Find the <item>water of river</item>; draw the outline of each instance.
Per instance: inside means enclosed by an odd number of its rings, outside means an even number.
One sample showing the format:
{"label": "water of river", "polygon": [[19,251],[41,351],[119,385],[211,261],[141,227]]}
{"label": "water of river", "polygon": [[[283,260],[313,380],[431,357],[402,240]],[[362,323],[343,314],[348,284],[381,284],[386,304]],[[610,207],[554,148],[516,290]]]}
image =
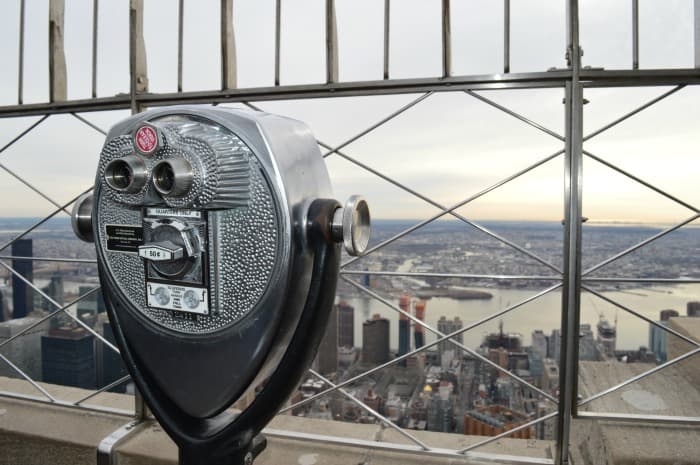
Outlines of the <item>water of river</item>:
{"label": "water of river", "polygon": [[[503,319],[505,332],[522,333],[524,345],[530,345],[532,330],[541,329],[548,335],[553,329],[561,327],[561,292],[557,290],[544,295],[516,309],[502,317],[488,322],[464,333],[464,344],[474,348],[479,346],[485,334],[497,331],[499,320]],[[494,295],[491,300],[458,300],[447,298],[434,298],[427,301],[426,322],[437,329],[437,320],[443,315],[450,319],[459,316],[466,325],[537,294],[540,290],[484,289]],[[676,309],[681,316],[685,316],[687,302],[700,299],[700,284],[684,284],[672,286],[657,286],[626,291],[603,292],[606,296],[654,320],[658,320],[660,309]],[[595,334],[600,313],[612,323],[618,318],[617,348],[623,350],[638,349],[640,345],[648,346],[649,327],[648,323],[588,293],[583,293],[581,322],[590,324]],[[357,297],[346,299],[355,309],[355,346],[362,346],[362,323],[374,314],[390,319],[390,346],[394,351],[398,346],[398,313],[377,300]],[[435,338],[426,329],[426,339],[429,343]]]}

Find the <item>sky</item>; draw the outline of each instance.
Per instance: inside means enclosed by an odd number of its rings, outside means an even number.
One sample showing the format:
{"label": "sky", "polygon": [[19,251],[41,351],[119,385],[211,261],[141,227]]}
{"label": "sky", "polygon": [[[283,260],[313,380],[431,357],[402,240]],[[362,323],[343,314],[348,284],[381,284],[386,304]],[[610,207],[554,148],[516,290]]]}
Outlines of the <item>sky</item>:
{"label": "sky", "polygon": [[[346,147],[344,152],[444,205],[451,205],[563,148],[559,141],[462,92],[437,93],[385,125]],[[694,205],[700,204],[697,110],[700,106],[700,89],[689,87],[586,143],[584,148]],[[28,136],[0,155],[0,162],[61,203],[92,184],[103,136],[69,115],[52,116]],[[691,216],[692,212],[588,158],[584,163],[584,214],[593,222],[673,223]],[[390,65],[392,78],[435,77],[441,73],[440,0],[392,0]],[[560,156],[513,182],[486,195],[457,211],[469,218],[558,221],[563,217],[563,160]],[[318,139],[334,147],[414,99],[419,95],[386,96],[267,102],[259,103],[264,110],[297,118],[309,124]],[[513,0],[511,8],[511,72],[529,72],[565,67],[565,1]],[[503,50],[503,3],[491,0],[452,0],[453,75],[501,73]],[[325,73],[323,0],[282,0],[281,84],[323,83]],[[687,68],[693,66],[692,0],[640,1],[640,66],[644,68]],[[374,80],[382,78],[383,2],[378,0],[337,0],[340,81]],[[614,69],[631,69],[631,13],[629,0],[581,0],[581,39],[584,65]],[[274,82],[274,0],[233,0],[239,87],[272,86]],[[220,83],[218,0],[185,1],[184,91],[217,89]],[[326,160],[338,199],[359,192],[368,198],[374,217],[419,219],[432,215],[439,210],[334,155]],[[145,35],[150,92],[174,92],[177,84],[177,0],[145,0]],[[128,0],[99,2],[98,95],[105,97],[128,91]],[[92,0],[70,0],[66,2],[65,40],[69,99],[90,98],[90,81]],[[48,99],[48,0],[27,0],[24,75],[25,103],[44,102]],[[666,87],[585,89],[584,133],[588,133],[670,89]],[[559,133],[564,133],[563,89],[487,91],[481,94]],[[0,105],[16,104],[19,0],[7,0],[0,19]],[[50,213],[55,207],[0,170],[0,216],[40,216]],[[0,144],[4,144],[38,118],[0,119]],[[128,115],[127,111],[83,114],[89,120],[106,129]]]}

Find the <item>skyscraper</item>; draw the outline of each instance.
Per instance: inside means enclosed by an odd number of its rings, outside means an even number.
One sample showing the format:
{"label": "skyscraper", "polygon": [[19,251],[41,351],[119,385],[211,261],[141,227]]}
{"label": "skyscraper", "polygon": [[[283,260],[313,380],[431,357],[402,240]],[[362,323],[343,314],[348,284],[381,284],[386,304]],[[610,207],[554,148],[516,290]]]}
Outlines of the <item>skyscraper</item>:
{"label": "skyscraper", "polygon": [[601,352],[606,356],[611,358],[615,356],[616,342],[616,327],[611,325],[607,320],[601,317],[597,325],[598,335],[597,341],[601,348]]}
{"label": "skyscraper", "polygon": [[[438,321],[438,331],[445,335],[452,333],[463,328],[463,322],[459,317],[455,317],[452,321],[443,316],[442,315]],[[441,361],[443,353],[447,350],[453,350],[455,354],[461,354],[461,349],[449,341],[446,340],[437,344],[439,357]],[[463,333],[460,333],[450,339],[460,342],[458,343],[463,343]]]}
{"label": "skyscraper", "polygon": [[[403,314],[399,314],[399,340],[398,355],[400,356],[410,352],[410,321],[408,317]],[[399,304],[399,308],[405,312],[410,314],[410,304],[411,300],[409,295],[404,294],[400,297]],[[406,366],[405,360],[400,362],[400,366]]]}
{"label": "skyscraper", "polygon": [[[657,362],[665,362],[667,358],[668,332],[654,325],[649,325],[649,350],[655,355]],[[659,323],[663,326],[668,326],[670,317],[678,317],[679,313],[677,311],[670,309],[660,311],[660,319]]]}
{"label": "skyscraper", "polygon": [[338,347],[354,347],[354,308],[345,301],[341,301],[338,305]]}
{"label": "skyscraper", "polygon": [[333,373],[337,371],[338,353],[338,305],[333,305],[329,318],[325,333],[320,343],[317,354],[316,359],[318,370],[321,374]]}
{"label": "skyscraper", "polygon": [[541,356],[541,358],[545,358],[547,355],[547,339],[543,331],[539,329],[532,331],[532,344],[531,342],[532,351],[538,352]]}
{"label": "skyscraper", "polygon": [[[424,332],[424,327],[418,324],[416,324],[414,328],[414,336],[415,348],[417,349],[424,346],[425,341]],[[415,315],[417,319],[423,322],[425,321],[425,315],[426,303],[424,300],[420,300],[415,303]]]}
{"label": "skyscraper", "polygon": [[690,317],[700,317],[700,302],[696,301],[692,301],[687,303],[687,316]]}
{"label": "skyscraper", "polygon": [[[119,354],[112,350],[104,344],[98,344],[101,349],[101,354],[99,354],[99,363],[97,373],[98,388],[101,388],[125,376],[127,371]],[[107,341],[116,346],[116,343],[110,323],[106,320],[103,324],[103,335]],[[124,383],[111,389],[110,392],[126,392],[127,383]]]}
{"label": "skyscraper", "polygon": [[364,363],[377,365],[389,361],[389,320],[381,317],[377,313],[371,319],[363,323],[363,338],[362,359]]}
{"label": "skyscraper", "polygon": [[[12,276],[13,288],[13,318],[22,318],[28,315],[33,309],[33,294],[26,283],[15,275]],[[33,257],[33,244],[32,239],[19,239],[12,244],[12,255],[15,257]],[[33,263],[31,260],[19,259],[12,259],[12,265],[13,269],[30,282],[33,282]]]}
{"label": "skyscraper", "polygon": [[62,329],[50,331],[48,336],[42,336],[41,341],[42,366],[43,382],[89,389],[94,389],[96,384],[94,336],[81,329]]}

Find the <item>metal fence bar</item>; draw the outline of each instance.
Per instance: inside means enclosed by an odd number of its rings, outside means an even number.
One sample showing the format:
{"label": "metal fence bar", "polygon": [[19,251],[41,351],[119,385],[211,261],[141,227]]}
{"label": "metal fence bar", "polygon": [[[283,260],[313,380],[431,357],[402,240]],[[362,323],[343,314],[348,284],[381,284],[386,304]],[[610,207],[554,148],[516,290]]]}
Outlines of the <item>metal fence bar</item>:
{"label": "metal fence bar", "polygon": [[697,213],[680,223],[666,229],[652,236],[605,260],[589,268],[583,272],[584,276],[589,274],[615,261],[664,236],[700,218],[700,213]]}
{"label": "metal fence bar", "polygon": [[275,21],[275,53],[274,76],[274,85],[279,87],[280,83],[280,63],[281,41],[281,0],[276,0]]}
{"label": "metal fence bar", "polygon": [[611,282],[634,283],[668,283],[687,284],[700,283],[700,278],[627,278],[605,277],[585,277],[581,280],[584,282]]}
{"label": "metal fence bar", "polygon": [[559,412],[555,411],[519,426],[503,432],[497,435],[493,436],[464,448],[459,451],[460,454],[464,454],[472,450],[506,437],[512,434],[550,419],[557,417],[558,413]]}
{"label": "metal fence bar", "polygon": [[390,6],[391,0],[384,0],[384,15],[383,44],[383,79],[388,80],[390,76],[389,70],[390,64]]}
{"label": "metal fence bar", "polygon": [[442,77],[449,77],[452,73],[452,66],[451,57],[452,53],[451,48],[451,33],[450,0],[442,0]]}
{"label": "metal fence bar", "polygon": [[265,428],[262,432],[269,437],[307,441],[321,442],[337,446],[343,446],[360,447],[364,449],[381,450],[396,453],[406,453],[419,456],[442,457],[459,459],[458,463],[463,463],[464,459],[472,460],[476,463],[495,463],[500,465],[509,464],[517,465],[526,464],[553,465],[553,461],[548,458],[542,458],[523,456],[518,456],[481,452],[469,452],[462,454],[452,449],[432,448],[426,451],[417,446],[387,442],[380,442],[368,440],[316,434],[294,431]]}
{"label": "metal fence bar", "polygon": [[73,405],[77,406],[94,397],[102,393],[122,384],[130,380],[132,376],[126,375],[121,378],[116,380],[84,397],[74,402]]}
{"label": "metal fence bar", "polygon": [[93,0],[92,32],[92,44],[91,67],[91,94],[92,98],[97,97],[97,58],[98,38],[99,0]]}
{"label": "metal fence bar", "polygon": [[13,268],[0,260],[0,266],[5,268],[22,281],[29,286],[56,308],[62,310],[65,314],[111,349],[117,353],[119,353],[119,349],[92,328],[77,317],[71,314],[64,309],[62,305],[57,302],[49,296],[38,287],[28,280]]}
{"label": "metal fence bar", "polygon": [[335,0],[326,0],[325,5],[325,46],[326,56],[326,81],[328,84],[338,82],[339,79],[338,46],[336,16],[335,4]]}
{"label": "metal fence bar", "polygon": [[[480,361],[492,367],[548,400],[556,404],[557,399],[544,391],[540,389],[503,367],[454,339],[449,339],[448,342],[453,344],[463,351],[466,352]],[[445,336],[445,334],[400,308],[378,294],[348,278],[344,277],[342,279],[361,291],[412,321],[416,324],[428,330],[434,334],[439,338]]]}
{"label": "metal fence bar", "polygon": [[106,136],[107,132],[88,120],[80,115],[76,113],[72,112],[71,115],[88,126],[92,128],[101,134]]}
{"label": "metal fence bar", "polygon": [[45,115],[33,123],[1,148],[0,149],[0,153],[4,152],[7,149],[17,142],[47,119],[48,119],[49,115]]}
{"label": "metal fence bar", "polygon": [[426,99],[434,93],[431,92],[427,92],[418,97],[365,129],[356,134],[334,148],[323,154],[324,159],[325,158],[335,153],[339,150],[358,140],[383,125],[392,120],[409,109]]}
{"label": "metal fence bar", "polygon": [[0,168],[9,174],[27,187],[52,204],[60,209],[68,215],[72,214],[59,204],[23,178],[0,162]]}
{"label": "metal fence bar", "polygon": [[178,59],[177,72],[177,91],[182,93],[183,87],[183,57],[184,35],[184,0],[178,0],[178,29],[177,52]]}
{"label": "metal fence bar", "polygon": [[683,334],[650,318],[620,303],[589,287],[584,285],[582,289],[615,306],[649,323],[650,324],[678,337],[692,345],[700,348],[700,342],[697,341]]}
{"label": "metal fence bar", "polygon": [[687,86],[684,84],[676,86],[668,91],[652,99],[640,106],[598,129],[583,137],[583,141],[585,142],[593,138],[617,125],[635,115],[682,89]]}
{"label": "metal fence bar", "polygon": [[66,66],[64,48],[64,20],[65,0],[49,0],[49,102],[64,101],[67,99],[67,85]]}
{"label": "metal fence bar", "polygon": [[57,400],[52,396],[36,382],[22,370],[18,367],[2,354],[0,352],[0,359],[1,359],[16,372],[32,385],[32,386],[38,390],[48,398],[51,402],[55,402]]}
{"label": "metal fence bar", "polygon": [[524,116],[497,103],[492,100],[487,98],[480,94],[470,90],[464,90],[465,93],[479,100],[504,112],[529,125],[561,141],[565,141],[565,138],[561,135],[529,119]]}
{"label": "metal fence bar", "polygon": [[221,88],[224,90],[237,88],[236,52],[234,31],[233,24],[233,0],[221,0],[220,22],[221,46]]}
{"label": "metal fence bar", "polygon": [[632,69],[639,69],[639,5],[638,0],[632,0]]}
{"label": "metal fence bar", "polygon": [[668,367],[693,356],[700,353],[700,347],[698,347],[682,355],[668,361],[640,374],[630,378],[625,381],[620,383],[582,400],[578,404],[579,407],[583,406],[599,398],[616,391],[626,386],[658,372]]}
{"label": "metal fence bar", "polygon": [[504,0],[504,28],[503,32],[504,36],[504,44],[503,51],[504,49],[503,60],[503,69],[505,74],[510,73],[510,0]]}
{"label": "metal fence bar", "polygon": [[[430,450],[430,447],[418,439],[414,436],[410,434],[390,420],[385,417],[362,401],[344,389],[340,388],[337,390],[356,404],[388,426],[395,430],[400,434],[408,439],[420,447],[424,450]],[[335,384],[314,370],[310,369],[307,371],[331,387],[335,387]]]}
{"label": "metal fence bar", "polygon": [[499,275],[477,274],[451,273],[417,272],[372,271],[354,270],[348,270],[344,269],[339,272],[343,275],[357,275],[409,277],[426,278],[432,277],[439,278],[481,279],[495,280],[536,281],[562,281],[562,276],[539,276],[517,275]]}
{"label": "metal fence bar", "polygon": [[608,420],[625,422],[640,423],[678,424],[700,425],[700,417],[673,416],[669,415],[637,414],[622,413],[602,412],[579,412],[577,418],[599,420]]}
{"label": "metal fence bar", "polygon": [[700,209],[682,200],[644,180],[613,164],[604,159],[597,156],[586,150],[582,152],[590,158],[627,177],[665,197],[683,206],[696,213],[700,213]]}
{"label": "metal fence bar", "polygon": [[700,0],[694,0],[694,9],[693,13],[694,19],[693,27],[694,31],[694,65],[696,68],[700,68]]}
{"label": "metal fence bar", "polygon": [[583,157],[582,153],[583,139],[583,88],[580,82],[580,75],[582,51],[579,41],[579,0],[568,0],[566,5],[568,58],[572,74],[571,81],[566,83],[565,102],[566,151],[564,173],[564,282],[562,294],[561,325],[561,358],[559,364],[559,379],[560,399],[558,413],[555,459],[557,465],[568,464],[572,415],[575,414],[578,385],[578,363],[581,283],[582,270],[581,257]]}
{"label": "metal fence bar", "polygon": [[0,348],[10,343],[14,340],[22,336],[31,330],[52,318],[52,317],[74,305],[88,296],[100,290],[99,286],[92,289],[65,305],[41,317],[32,324],[25,327],[20,331],[0,343]]}
{"label": "metal fence bar", "polygon": [[22,238],[40,226],[67,207],[75,202],[79,197],[93,189],[93,185],[91,187],[82,192],[77,196],[72,199],[68,202],[64,204],[59,208],[55,210],[47,216],[35,223],[23,232],[16,236],[12,239],[4,244],[0,246],[0,252],[1,252],[9,247],[18,240]]}
{"label": "metal fence bar", "polygon": [[18,104],[23,104],[23,79],[24,57],[24,41],[25,19],[25,0],[20,0],[19,34],[18,57]]}
{"label": "metal fence bar", "polygon": [[130,0],[129,13],[129,45],[130,67],[130,96],[132,112],[138,112],[140,104],[136,99],[137,93],[148,92],[147,63],[145,45],[143,34],[143,0]]}
{"label": "metal fence bar", "polygon": [[[364,257],[383,247],[440,218],[465,205],[521,176],[543,164],[562,154],[565,150],[560,150],[509,176],[488,187],[477,193],[470,196],[463,200],[458,202],[436,214],[430,217],[378,244],[366,250]],[[341,269],[346,267],[360,259],[362,257],[354,257],[341,264]],[[556,267],[555,271],[560,272]]]}
{"label": "metal fence bar", "polygon": [[33,257],[20,256],[4,255],[0,255],[0,258],[16,260],[38,261],[57,262],[65,262],[80,263],[95,264],[98,262],[93,259],[86,259],[64,258],[43,257],[39,257],[31,256]]}
{"label": "metal fence bar", "polygon": [[77,406],[70,402],[57,399],[53,402],[45,399],[44,397],[5,391],[0,391],[0,397],[4,397],[18,400],[36,402],[41,404],[59,406],[70,409],[78,409],[84,411],[90,411],[118,415],[129,416],[133,415],[133,411],[129,411],[121,409],[102,406],[92,404],[88,404]]}
{"label": "metal fence bar", "polygon": [[482,324],[506,314],[562,286],[558,284],[524,299],[517,303],[469,324],[460,329],[446,335],[438,338],[434,341],[426,344],[422,347],[406,353],[355,376],[339,383],[333,388],[329,388],[300,401],[294,404],[281,409],[279,413],[283,413],[297,407],[313,401],[329,393],[353,383],[371,374],[393,365],[401,361],[428,349]]}

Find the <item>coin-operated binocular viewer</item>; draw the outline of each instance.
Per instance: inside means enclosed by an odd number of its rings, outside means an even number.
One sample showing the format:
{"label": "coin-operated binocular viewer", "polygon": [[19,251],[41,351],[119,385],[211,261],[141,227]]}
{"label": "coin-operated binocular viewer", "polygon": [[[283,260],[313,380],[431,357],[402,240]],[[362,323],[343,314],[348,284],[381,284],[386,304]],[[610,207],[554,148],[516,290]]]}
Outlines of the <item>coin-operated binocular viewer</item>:
{"label": "coin-operated binocular viewer", "polygon": [[[108,135],[101,154],[93,193],[78,200],[73,212],[73,227],[79,238],[95,242],[99,272],[108,313],[122,357],[134,381],[156,418],[179,447],[181,465],[223,465],[248,464],[265,445],[260,432],[285,402],[312,361],[328,320],[337,284],[341,245],[352,255],[362,254],[369,240],[369,213],[366,201],[356,195],[343,205],[334,200],[327,171],[311,131],[301,122],[265,113],[209,108],[177,107],[138,114],[116,125]],[[254,399],[238,415],[228,410],[235,401],[254,392]]]}

